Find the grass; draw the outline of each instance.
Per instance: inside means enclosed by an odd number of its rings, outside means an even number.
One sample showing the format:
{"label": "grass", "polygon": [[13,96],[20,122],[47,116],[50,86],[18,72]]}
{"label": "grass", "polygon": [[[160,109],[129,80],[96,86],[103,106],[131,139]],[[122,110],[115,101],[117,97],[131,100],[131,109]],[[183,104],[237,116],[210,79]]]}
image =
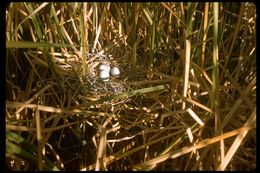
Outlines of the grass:
{"label": "grass", "polygon": [[[256,13],[256,6],[251,3],[173,3],[169,2],[155,3],[50,3],[10,3],[6,11],[6,162],[10,170],[181,170],[254,170],[256,166]],[[112,78],[107,82],[102,82],[98,76],[98,67],[101,62],[120,67],[120,78]]]}

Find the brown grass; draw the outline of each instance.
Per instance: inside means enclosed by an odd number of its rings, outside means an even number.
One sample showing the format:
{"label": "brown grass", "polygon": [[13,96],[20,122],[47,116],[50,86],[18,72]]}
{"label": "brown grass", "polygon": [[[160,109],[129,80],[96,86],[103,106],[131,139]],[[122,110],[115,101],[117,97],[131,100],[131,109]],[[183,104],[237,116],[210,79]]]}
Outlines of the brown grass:
{"label": "brown grass", "polygon": [[[254,170],[256,166],[256,28],[256,6],[251,3],[120,3],[65,3],[11,3],[6,11],[6,162],[10,170],[209,170]],[[107,82],[100,81],[98,67],[102,62],[119,67],[121,73],[119,78],[112,78]]]}

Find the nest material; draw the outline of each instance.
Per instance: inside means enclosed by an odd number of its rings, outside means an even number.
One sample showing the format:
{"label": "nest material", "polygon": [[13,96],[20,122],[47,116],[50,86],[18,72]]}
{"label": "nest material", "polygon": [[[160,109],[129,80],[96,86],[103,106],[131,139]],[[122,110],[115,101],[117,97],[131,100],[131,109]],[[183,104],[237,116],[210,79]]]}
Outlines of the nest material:
{"label": "nest material", "polygon": [[[107,96],[114,95],[127,91],[127,85],[123,83],[123,79],[124,78],[120,77],[116,79],[110,76],[110,80],[105,82],[100,79],[99,76],[99,66],[102,64],[106,64],[110,66],[110,67],[115,66],[120,67],[119,63],[111,56],[113,55],[104,55],[103,53],[97,52],[93,52],[95,53],[87,53],[86,58],[86,73],[82,75],[82,62],[77,62],[70,65],[73,66],[74,72],[79,78],[82,88],[81,90],[84,95],[85,96],[97,99],[99,99],[102,97]],[[117,101],[113,100],[113,102],[116,102],[120,100],[117,100]],[[120,76],[121,74],[122,76],[122,71],[120,70],[121,72]],[[122,99],[120,99],[121,103]]]}

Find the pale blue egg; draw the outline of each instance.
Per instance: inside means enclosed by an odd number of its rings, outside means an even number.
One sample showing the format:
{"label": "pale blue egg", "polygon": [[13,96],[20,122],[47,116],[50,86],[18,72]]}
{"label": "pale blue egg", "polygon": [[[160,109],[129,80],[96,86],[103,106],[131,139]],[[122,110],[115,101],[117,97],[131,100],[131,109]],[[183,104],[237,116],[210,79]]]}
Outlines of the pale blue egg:
{"label": "pale blue egg", "polygon": [[109,71],[105,70],[101,70],[99,74],[100,79],[105,82],[108,81],[109,81],[110,74],[109,76]]}
{"label": "pale blue egg", "polygon": [[110,66],[106,64],[101,64],[99,67],[100,72],[101,70],[110,71]]}
{"label": "pale blue egg", "polygon": [[120,71],[118,67],[112,67],[110,71],[110,72],[112,76],[117,78],[118,76],[119,78],[120,72]]}

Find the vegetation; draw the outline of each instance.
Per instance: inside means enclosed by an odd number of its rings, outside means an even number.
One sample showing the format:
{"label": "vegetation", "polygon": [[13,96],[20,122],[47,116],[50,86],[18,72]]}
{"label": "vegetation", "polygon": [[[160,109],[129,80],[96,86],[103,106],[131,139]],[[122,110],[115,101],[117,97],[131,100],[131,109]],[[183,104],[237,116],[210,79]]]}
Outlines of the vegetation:
{"label": "vegetation", "polygon": [[[159,3],[66,3],[33,3],[10,3],[6,11],[6,162],[10,170],[209,170],[254,170],[256,166],[256,19],[256,6],[251,3],[204,3],[200,2],[184,3],[163,2]],[[101,81],[98,76],[98,65],[106,63],[120,68],[120,77],[112,78],[107,82]]]}

